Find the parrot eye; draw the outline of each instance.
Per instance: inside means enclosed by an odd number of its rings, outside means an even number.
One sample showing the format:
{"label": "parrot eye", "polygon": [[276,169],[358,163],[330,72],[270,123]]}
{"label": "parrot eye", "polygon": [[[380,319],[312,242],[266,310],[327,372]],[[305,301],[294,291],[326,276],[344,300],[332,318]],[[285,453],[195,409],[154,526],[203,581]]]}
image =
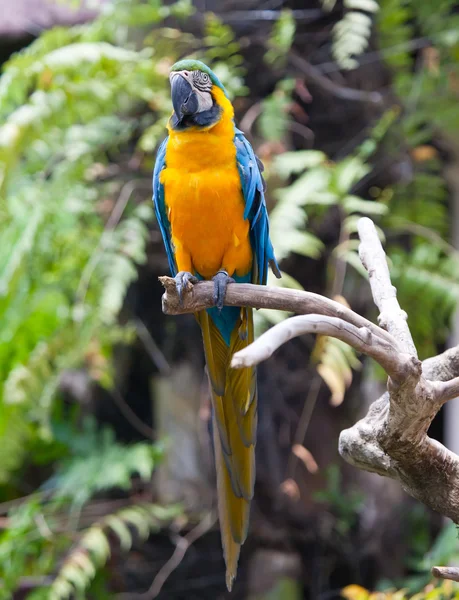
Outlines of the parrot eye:
{"label": "parrot eye", "polygon": [[212,86],[211,80],[208,74],[201,71],[195,71],[193,74],[193,82],[196,88],[201,91],[209,92]]}

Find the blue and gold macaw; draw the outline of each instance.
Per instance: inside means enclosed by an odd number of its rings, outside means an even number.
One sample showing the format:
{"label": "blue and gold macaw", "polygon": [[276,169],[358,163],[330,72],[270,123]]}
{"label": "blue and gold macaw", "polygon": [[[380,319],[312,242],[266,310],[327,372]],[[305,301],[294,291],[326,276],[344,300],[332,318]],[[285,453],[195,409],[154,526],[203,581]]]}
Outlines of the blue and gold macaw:
{"label": "blue and gold macaw", "polygon": [[172,67],[170,77],[172,100],[174,110],[168,124],[169,134],[158,150],[153,179],[155,211],[165,245],[170,268],[180,295],[187,283],[202,279],[214,281],[214,307],[195,314],[202,331],[212,396],[213,428],[217,481],[219,517],[226,568],[226,582],[230,591],[236,574],[240,548],[247,536],[250,502],[254,494],[257,411],[257,390],[255,368],[230,369],[231,356],[252,342],[254,337],[252,308],[223,307],[228,282],[250,282],[266,285],[269,264],[278,278],[280,274],[269,237],[269,226],[261,172],[263,168],[242,132],[235,127],[233,107],[222,84],[212,70],[198,60],[182,60]]}

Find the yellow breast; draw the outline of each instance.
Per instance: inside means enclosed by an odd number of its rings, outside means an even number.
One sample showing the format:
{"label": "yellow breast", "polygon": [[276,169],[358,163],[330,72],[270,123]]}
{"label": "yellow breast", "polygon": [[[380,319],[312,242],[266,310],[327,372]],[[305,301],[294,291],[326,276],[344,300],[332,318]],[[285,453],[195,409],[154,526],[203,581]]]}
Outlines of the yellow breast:
{"label": "yellow breast", "polygon": [[232,107],[222,92],[217,88],[223,98],[219,98],[219,104],[223,103],[223,114],[218,124],[206,131],[171,131],[166,152],[166,167],[161,174],[161,181],[164,186],[166,203],[178,269],[197,272],[205,278],[211,278],[219,269],[225,269],[229,274],[246,275],[251,268],[252,256],[249,238],[249,222],[243,218],[244,204],[239,174],[236,163],[236,149],[233,141],[234,131]]}

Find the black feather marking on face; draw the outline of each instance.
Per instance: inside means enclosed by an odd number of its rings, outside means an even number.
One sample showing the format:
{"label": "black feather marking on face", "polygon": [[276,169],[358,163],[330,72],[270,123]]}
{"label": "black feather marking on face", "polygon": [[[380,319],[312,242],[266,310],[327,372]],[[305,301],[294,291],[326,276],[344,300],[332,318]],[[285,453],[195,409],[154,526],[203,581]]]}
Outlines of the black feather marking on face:
{"label": "black feather marking on face", "polygon": [[191,115],[186,115],[179,121],[176,117],[175,112],[172,116],[170,122],[174,130],[182,131],[192,127],[202,128],[206,128],[217,123],[220,118],[222,110],[221,107],[214,103],[211,109]]}
{"label": "black feather marking on face", "polygon": [[212,82],[208,74],[198,70],[192,72],[193,82],[194,87],[198,89],[199,91],[204,92],[210,92],[212,88]]}
{"label": "black feather marking on face", "polygon": [[196,125],[203,127],[207,127],[213,124],[217,123],[220,118],[222,110],[220,106],[213,104],[212,108],[206,111],[201,112],[194,115],[194,120]]}

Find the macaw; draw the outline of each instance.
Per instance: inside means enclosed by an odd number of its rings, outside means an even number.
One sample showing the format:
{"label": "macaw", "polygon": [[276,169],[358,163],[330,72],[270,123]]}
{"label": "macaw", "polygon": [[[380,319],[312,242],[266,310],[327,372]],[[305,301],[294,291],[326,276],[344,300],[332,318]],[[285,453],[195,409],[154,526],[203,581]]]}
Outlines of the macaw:
{"label": "macaw", "polygon": [[212,398],[212,424],[217,480],[218,508],[223,550],[226,566],[226,583],[230,591],[236,574],[240,548],[247,536],[250,503],[254,493],[257,414],[257,385],[255,368],[230,369],[231,356],[254,340],[253,309],[223,306],[228,283],[249,282],[266,285],[269,264],[278,278],[280,273],[269,236],[269,225],[264,193],[263,167],[243,133],[235,127],[233,107],[224,87],[214,72],[202,62],[195,60],[181,60],[172,66],[170,76],[173,111],[167,125],[168,136],[159,147],[153,175],[153,198],[157,220],[162,234],[170,269],[181,297],[186,286],[199,280],[212,280],[214,284],[214,307],[198,312],[195,316],[201,327]]}

